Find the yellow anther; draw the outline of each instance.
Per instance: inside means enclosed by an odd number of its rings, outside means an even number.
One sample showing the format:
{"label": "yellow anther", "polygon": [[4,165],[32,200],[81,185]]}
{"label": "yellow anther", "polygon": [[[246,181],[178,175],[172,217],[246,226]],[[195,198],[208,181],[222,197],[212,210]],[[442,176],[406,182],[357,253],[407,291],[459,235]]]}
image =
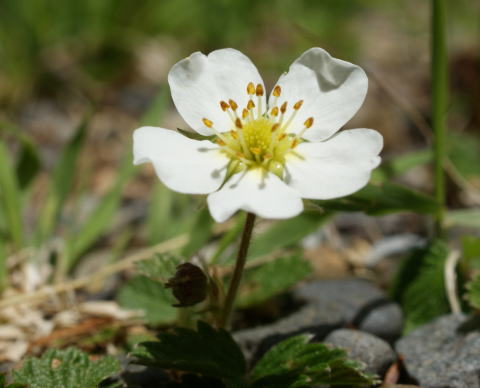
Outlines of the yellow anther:
{"label": "yellow anther", "polygon": [[203,118],[202,120],[205,126],[209,128],[212,128],[213,126],[213,122],[210,120],[206,118]]}
{"label": "yellow anther", "polygon": [[284,134],[283,132],[282,134],[278,136],[279,141],[280,140],[283,140],[286,136],[285,132]]}
{"label": "yellow anther", "polygon": [[295,138],[292,143],[291,148],[295,148],[296,147],[298,143],[298,139],[296,138]]}
{"label": "yellow anther", "polygon": [[235,120],[235,123],[236,127],[241,129],[243,127],[242,124],[241,120],[238,118]]}
{"label": "yellow anther", "polygon": [[261,84],[257,84],[256,88],[255,93],[257,96],[263,96],[264,92],[263,86]]}
{"label": "yellow anther", "polygon": [[277,130],[280,126],[280,125],[279,123],[275,123],[271,128],[271,132],[273,132]]}
{"label": "yellow anther", "polygon": [[293,109],[295,110],[299,110],[303,104],[303,100],[300,100],[294,104]]}
{"label": "yellow anther", "polygon": [[255,87],[253,82],[250,82],[247,86],[247,93],[250,95],[254,95],[255,93]]}
{"label": "yellow anther", "polygon": [[251,147],[250,150],[253,154],[258,155],[262,154],[261,153],[261,148],[255,147]]}
{"label": "yellow anther", "polygon": [[273,158],[274,157],[270,154],[266,154],[262,157],[266,160],[269,160]]}
{"label": "yellow anther", "polygon": [[238,138],[238,135],[236,131],[235,130],[231,130],[230,133],[233,138],[236,139]]}
{"label": "yellow anther", "polygon": [[279,112],[279,108],[275,106],[276,107],[272,108],[271,112],[271,116],[275,117],[277,116]]}
{"label": "yellow anther", "polygon": [[249,100],[247,104],[247,109],[249,109],[249,110],[254,108],[255,107],[255,103],[251,100]]}
{"label": "yellow anther", "polygon": [[247,118],[249,114],[248,110],[244,108],[242,112],[242,117],[243,119]]}
{"label": "yellow anther", "polygon": [[226,144],[222,139],[218,138],[217,137],[216,142],[217,144],[221,146],[224,146]]}
{"label": "yellow anther", "polygon": [[277,86],[275,86],[272,93],[274,97],[279,97],[281,94],[281,88],[278,84]]}
{"label": "yellow anther", "polygon": [[314,120],[313,117],[309,117],[304,123],[304,125],[306,128],[310,128],[313,124]]}
{"label": "yellow anther", "polygon": [[222,110],[225,111],[231,106],[226,102],[224,101],[220,101],[220,105]]}
{"label": "yellow anther", "polygon": [[237,157],[241,158],[245,158],[245,155],[241,152],[237,151],[236,154]]}
{"label": "yellow anther", "polygon": [[285,102],[281,105],[280,110],[283,115],[286,111],[287,107],[287,102]]}
{"label": "yellow anther", "polygon": [[238,107],[237,103],[231,99],[229,100],[229,104],[232,109],[233,110],[235,111]]}

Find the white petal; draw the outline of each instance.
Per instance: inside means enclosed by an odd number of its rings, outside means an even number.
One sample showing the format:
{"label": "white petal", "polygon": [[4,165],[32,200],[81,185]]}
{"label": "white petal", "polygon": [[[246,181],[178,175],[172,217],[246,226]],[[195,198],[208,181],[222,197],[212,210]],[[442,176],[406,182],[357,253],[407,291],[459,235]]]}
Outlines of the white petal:
{"label": "white petal", "polygon": [[[247,56],[234,49],[222,49],[211,52],[208,56],[196,51],[189,57],[175,64],[169,73],[168,78],[173,100],[177,109],[186,122],[195,130],[203,135],[213,135],[212,131],[203,124],[202,119],[206,118],[213,121],[215,127],[220,133],[232,129],[232,122],[227,113],[220,108],[220,101],[234,100],[239,106],[239,114],[246,105],[249,99],[246,89],[249,82],[263,85],[263,81],[256,68]],[[262,104],[264,108],[266,99],[264,94]]]}
{"label": "white petal", "polygon": [[355,192],[367,184],[370,177],[371,170],[378,166],[381,160],[378,155],[383,145],[383,137],[376,131],[369,129],[354,129],[340,132],[331,138],[323,142],[301,143],[295,150],[304,158],[303,160],[293,155],[288,158],[286,166],[288,171],[286,182],[292,187],[300,192],[302,197],[313,199],[330,199],[345,196]]}
{"label": "white petal", "polygon": [[209,195],[207,199],[211,215],[218,222],[223,222],[229,218],[237,211],[241,209],[267,219],[280,219],[293,217],[299,214],[303,209],[303,204],[298,192],[289,187],[275,175],[271,173],[264,175],[261,169],[252,169],[245,173],[238,173],[230,178],[220,190]]}
{"label": "white petal", "polygon": [[[331,57],[326,51],[320,48],[312,48],[301,55],[290,67],[288,72],[281,76],[277,84],[281,87],[282,92],[278,100],[279,107],[284,101],[288,101],[287,118],[293,111],[293,103],[303,99],[303,104],[288,130],[290,132],[299,132],[303,127],[306,120],[310,117],[314,118],[313,126],[306,131],[303,138],[313,141],[325,140],[332,135],[346,123],[355,114],[362,104],[365,98],[368,86],[368,80],[366,74],[360,67],[345,61]],[[269,103],[273,102],[273,96],[270,96]]]}
{"label": "white petal", "polygon": [[136,165],[148,162],[152,163],[159,178],[166,186],[177,192],[195,194],[206,194],[217,190],[223,181],[226,173],[226,166],[229,159],[219,151],[219,146],[209,141],[198,141],[190,139],[176,132],[162,128],[150,127],[142,127],[134,131],[133,137],[134,163]]}

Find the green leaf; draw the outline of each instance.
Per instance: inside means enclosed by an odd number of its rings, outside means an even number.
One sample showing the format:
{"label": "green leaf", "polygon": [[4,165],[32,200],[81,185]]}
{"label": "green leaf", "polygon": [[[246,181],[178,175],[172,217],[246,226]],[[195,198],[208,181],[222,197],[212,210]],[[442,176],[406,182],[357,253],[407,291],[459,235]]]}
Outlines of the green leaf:
{"label": "green leaf", "polygon": [[247,387],[244,380],[246,369],[246,362],[240,349],[229,333],[221,329],[217,330],[203,322],[198,322],[197,331],[183,328],[176,328],[173,333],[162,333],[158,336],[160,341],[142,343],[133,353],[138,363],[155,366],[162,368],[197,373],[209,377],[221,379],[229,388]]}
{"label": "green leaf", "polygon": [[478,180],[480,173],[478,167],[480,164],[480,141],[478,138],[467,133],[451,132],[449,134],[448,149],[448,155],[452,163],[463,178],[468,179],[474,179]]}
{"label": "green leaf", "polygon": [[167,282],[170,278],[174,276],[178,265],[186,261],[180,256],[167,253],[165,254],[156,254],[151,258],[147,260],[143,260],[136,263],[136,268],[139,273],[152,279],[163,283]]}
{"label": "green leaf", "polygon": [[110,225],[112,220],[115,215],[121,200],[123,189],[127,181],[132,177],[136,170],[132,162],[132,154],[129,152],[123,160],[115,182],[107,194],[103,197],[84,222],[79,229],[72,230],[67,237],[66,250],[67,248],[67,265],[69,270],[75,265],[79,258],[91,245],[97,241]]}
{"label": "green leaf", "polygon": [[210,238],[212,234],[212,229],[214,222],[208,210],[209,209],[205,207],[196,214],[195,220],[190,229],[188,242],[183,248],[181,252],[183,256],[188,257],[192,256],[194,254],[206,244]]}
{"label": "green leaf", "polygon": [[445,220],[446,226],[455,226],[453,225],[475,228],[480,228],[480,208],[473,208],[469,209],[451,210],[447,212]]}
{"label": "green leaf", "polygon": [[151,125],[158,125],[165,112],[167,107],[170,100],[170,94],[168,88],[164,86],[162,86],[156,95],[152,102],[148,108],[143,114],[140,120],[140,126]]}
{"label": "green leaf", "polygon": [[23,240],[22,215],[21,195],[13,166],[10,159],[7,148],[4,142],[0,142],[0,199],[6,219],[11,241],[16,248],[21,248]]}
{"label": "green leaf", "polygon": [[22,384],[11,384],[7,385],[7,380],[5,375],[1,374],[0,377],[0,388],[26,388],[26,386]]}
{"label": "green leaf", "polygon": [[480,274],[477,274],[477,275],[472,281],[468,282],[466,286],[467,290],[467,296],[466,294],[467,299],[471,306],[475,309],[480,310]]}
{"label": "green leaf", "polygon": [[295,245],[304,237],[314,232],[331,217],[331,213],[319,214],[316,212],[305,212],[298,216],[284,221],[277,222],[265,232],[257,236],[254,236],[252,244],[249,250],[248,259],[250,260],[263,255],[274,252],[276,250]]}
{"label": "green leaf", "polygon": [[155,183],[150,199],[150,203],[146,225],[148,240],[152,245],[160,242],[172,236],[171,234],[171,224],[172,218],[170,213],[174,203],[174,196],[176,195],[159,181]]}
{"label": "green leaf", "polygon": [[464,262],[468,265],[468,269],[480,270],[480,238],[473,236],[464,236],[461,241],[462,243],[462,258]]}
{"label": "green leaf", "polygon": [[21,148],[19,154],[19,158],[16,167],[16,172],[19,188],[23,190],[27,188],[39,171],[41,166],[40,158],[35,147],[31,141],[25,136],[21,136],[20,139],[21,144]]}
{"label": "green leaf", "polygon": [[444,268],[448,253],[448,249],[445,243],[440,240],[435,240],[425,248],[415,250],[412,255],[403,262],[397,273],[394,281],[392,285],[391,294],[392,298],[402,305],[405,317],[405,332],[408,332],[421,325],[426,323],[439,316],[448,313],[450,309],[446,293],[444,281]]}
{"label": "green leaf", "polygon": [[431,149],[423,149],[404,154],[383,162],[380,167],[373,171],[372,178],[373,181],[378,182],[385,181],[401,175],[413,168],[417,166],[426,164],[432,161],[433,153]]}
{"label": "green leaf", "polygon": [[332,348],[320,343],[309,343],[311,336],[305,334],[288,338],[270,349],[255,366],[251,373],[251,378],[253,382],[253,387],[264,388],[278,388],[313,387],[320,384],[357,386],[372,385],[379,382],[378,377],[363,372],[363,367],[360,363],[347,359],[346,353],[343,349]]}
{"label": "green leaf", "polygon": [[262,303],[272,297],[285,291],[307,277],[311,273],[312,269],[310,263],[297,254],[292,256],[282,257],[278,258],[271,262],[262,265],[256,268],[246,271],[242,284],[238,298],[238,303],[239,307],[247,307],[251,305]]}
{"label": "green leaf", "polygon": [[13,372],[13,379],[16,384],[25,384],[30,388],[44,388],[48,387],[63,388],[96,388],[105,379],[119,372],[120,368],[120,364],[116,358],[108,356],[100,359],[94,362],[89,359],[88,354],[76,348],[69,348],[64,350],[52,349],[45,352],[41,358],[28,358],[24,361],[21,370]]}
{"label": "green leaf", "polygon": [[121,287],[117,295],[117,299],[120,305],[125,308],[135,310],[141,310],[144,312],[146,321],[152,325],[156,325],[169,324],[175,322],[177,315],[177,310],[171,305],[177,302],[168,290],[159,282],[144,276],[135,276],[129,280],[126,284]]}
{"label": "green leaf", "polygon": [[386,182],[378,185],[371,184],[354,194],[350,196],[338,199],[312,202],[327,210],[362,212],[372,215],[380,215],[398,212],[413,212],[425,214],[430,214],[435,212],[438,206],[434,198],[400,185]]}

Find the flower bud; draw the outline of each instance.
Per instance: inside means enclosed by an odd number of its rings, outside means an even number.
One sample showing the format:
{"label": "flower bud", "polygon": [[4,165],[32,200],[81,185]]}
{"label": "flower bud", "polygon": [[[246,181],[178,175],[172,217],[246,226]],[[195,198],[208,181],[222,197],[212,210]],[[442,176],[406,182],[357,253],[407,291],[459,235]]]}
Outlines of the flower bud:
{"label": "flower bud", "polygon": [[165,285],[166,288],[171,288],[173,294],[179,302],[173,307],[185,307],[192,306],[201,302],[206,299],[208,282],[207,278],[203,271],[197,266],[190,263],[183,263],[178,266],[175,275],[171,278],[168,281]]}

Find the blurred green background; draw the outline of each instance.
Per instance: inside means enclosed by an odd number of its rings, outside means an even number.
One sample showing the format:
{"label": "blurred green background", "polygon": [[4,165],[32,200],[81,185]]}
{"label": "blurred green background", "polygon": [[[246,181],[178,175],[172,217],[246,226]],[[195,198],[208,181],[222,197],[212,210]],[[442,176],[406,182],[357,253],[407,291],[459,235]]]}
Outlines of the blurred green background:
{"label": "blurred green background", "polygon": [[[270,87],[296,57],[312,46],[324,47],[335,56],[361,65],[369,73],[370,87],[365,104],[348,127],[370,127],[379,130],[386,139],[385,160],[413,151],[423,151],[429,142],[430,92],[429,43],[429,3],[412,0],[237,0],[0,0],[0,112],[2,183],[0,220],[1,250],[10,253],[21,247],[33,245],[42,246],[60,236],[66,241],[64,270],[71,268],[78,258],[97,245],[100,236],[110,236],[105,243],[115,247],[113,257],[127,247],[157,242],[187,229],[194,222],[191,212],[201,207],[201,201],[170,193],[158,184],[151,168],[132,169],[131,164],[131,134],[140,123],[174,128],[185,126],[170,102],[166,76],[172,64],[195,51],[207,52],[222,47],[235,47],[252,58]],[[449,141],[455,172],[451,175],[462,184],[476,188],[468,196],[459,183],[449,190],[449,204],[455,208],[478,204],[479,174],[479,149],[480,113],[479,2],[468,0],[449,1],[448,33],[451,94],[449,109]],[[428,167],[400,178],[408,185],[429,192],[431,188],[431,176]],[[428,153],[419,155],[424,163],[429,161]]]}

